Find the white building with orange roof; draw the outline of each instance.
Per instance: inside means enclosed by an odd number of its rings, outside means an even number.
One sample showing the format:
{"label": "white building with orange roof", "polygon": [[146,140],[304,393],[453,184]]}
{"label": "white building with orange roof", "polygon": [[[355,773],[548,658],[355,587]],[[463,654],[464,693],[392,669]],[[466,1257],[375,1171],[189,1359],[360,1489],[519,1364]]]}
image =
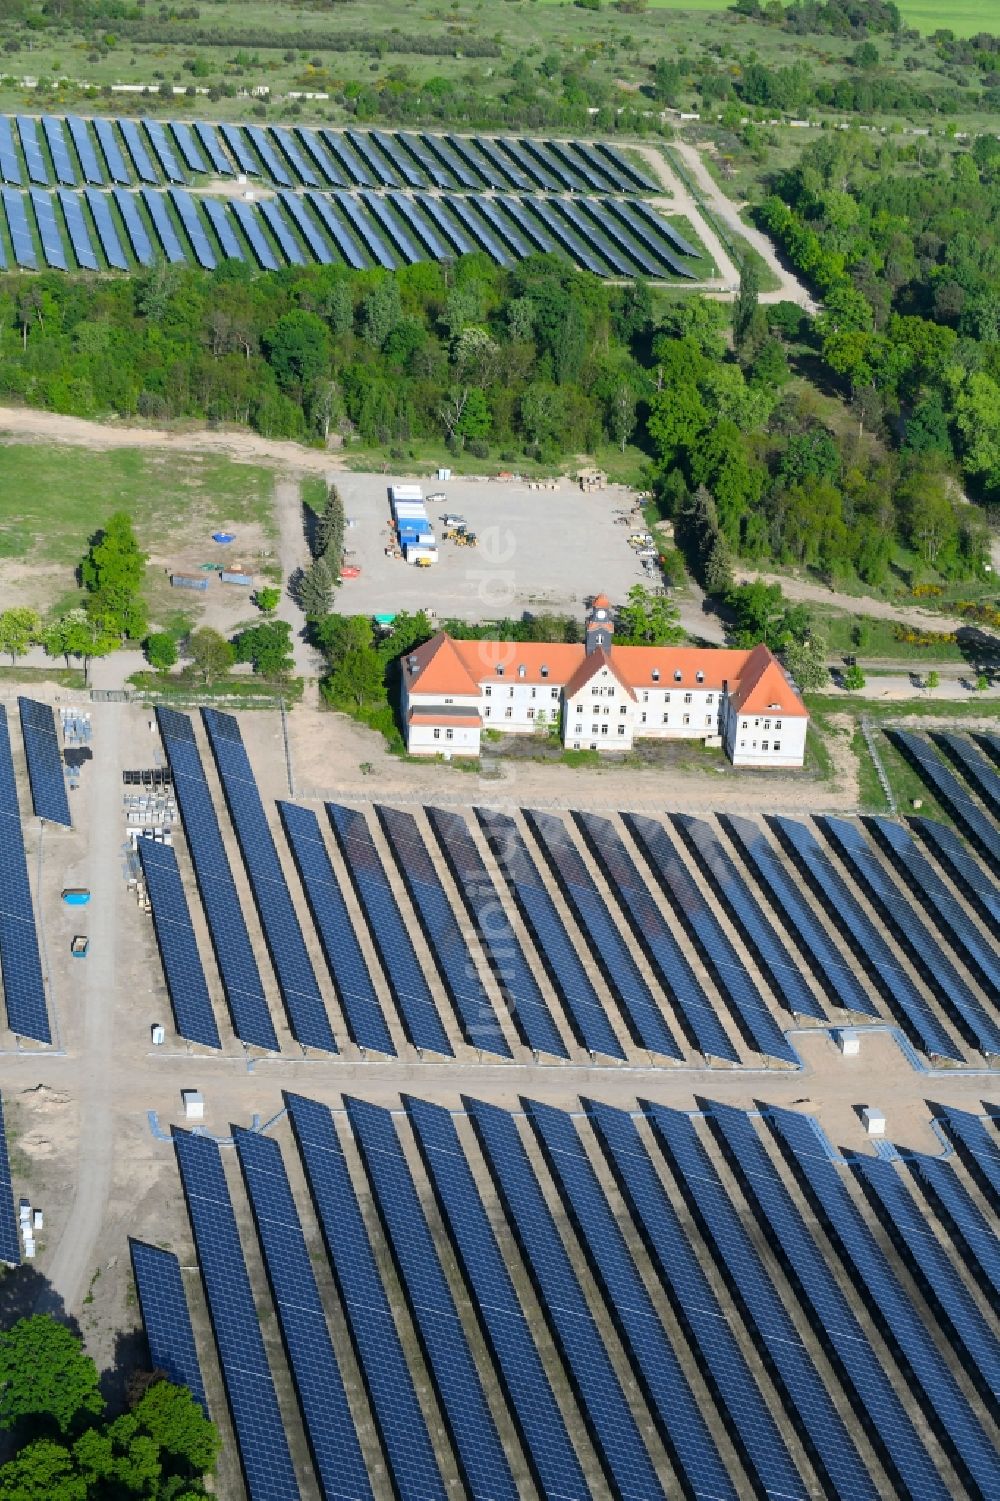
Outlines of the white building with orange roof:
{"label": "white building with orange roof", "polygon": [[721,744],[735,766],[788,768],[803,766],[808,715],[800,696],[773,654],[763,644],[749,650],[614,645],[613,609],[605,595],[594,599],[583,644],[458,641],[441,632],[402,660],[402,713],[407,746],[411,754],[479,755],[482,730],[525,734],[556,724],[566,749],[630,750],[637,739],[695,738]]}

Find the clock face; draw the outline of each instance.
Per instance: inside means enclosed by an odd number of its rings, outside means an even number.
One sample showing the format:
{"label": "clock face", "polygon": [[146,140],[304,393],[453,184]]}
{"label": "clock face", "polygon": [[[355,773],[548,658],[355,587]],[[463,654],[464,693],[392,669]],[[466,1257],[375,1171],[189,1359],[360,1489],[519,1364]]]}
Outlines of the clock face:
{"label": "clock face", "polygon": [[603,620],[607,618],[607,612],[603,609],[599,609],[596,613],[596,618],[599,620]]}

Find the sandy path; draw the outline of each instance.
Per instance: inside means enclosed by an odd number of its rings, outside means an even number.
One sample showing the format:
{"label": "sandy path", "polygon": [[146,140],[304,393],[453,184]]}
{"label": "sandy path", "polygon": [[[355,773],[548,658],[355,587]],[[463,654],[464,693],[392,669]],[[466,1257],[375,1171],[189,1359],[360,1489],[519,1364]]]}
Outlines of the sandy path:
{"label": "sandy path", "polygon": [[719,271],[719,275],[715,278],[698,282],[695,289],[730,293],[738,285],[739,273],[726,249],[712,228],[704,219],[697,201],[671,167],[668,160],[660,149],[651,145],[634,145],[631,149],[644,159],[655,175],[669,192],[669,198],[651,200],[653,206],[665,215],[678,214],[689,219]]}
{"label": "sandy path", "polygon": [[122,424],[115,421],[104,423],[28,408],[0,407],[0,441],[8,434],[20,441],[33,439],[101,450],[124,448],[144,448],[217,454],[239,462],[280,465],[290,470],[324,474],[339,461],[335,455],[287,441],[268,440],[246,429],[171,431]]}
{"label": "sandy path", "polygon": [[865,615],[877,618],[897,620],[916,627],[949,634],[969,627],[970,621],[914,606],[900,606],[867,596],[859,597],[832,590],[821,584],[787,575],[744,569],[738,569],[740,583],[759,580],[769,584],[779,583],[786,598],[801,602],[825,604],[855,616]]}

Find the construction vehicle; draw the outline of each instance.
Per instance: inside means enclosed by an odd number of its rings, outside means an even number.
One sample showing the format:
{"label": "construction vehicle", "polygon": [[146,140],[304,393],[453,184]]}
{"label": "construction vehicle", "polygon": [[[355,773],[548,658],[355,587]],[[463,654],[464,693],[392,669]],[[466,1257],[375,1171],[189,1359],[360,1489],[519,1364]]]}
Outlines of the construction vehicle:
{"label": "construction vehicle", "polygon": [[441,517],[443,525],[447,528],[465,528],[467,524],[466,519],[462,516],[457,514],[449,513]]}
{"label": "construction vehicle", "polygon": [[426,556],[419,556],[414,559],[414,566],[421,568],[428,568],[433,566],[431,558]]}
{"label": "construction vehicle", "polygon": [[89,938],[85,935],[75,935],[72,940],[71,945],[71,955],[75,958],[86,958],[89,951]]}

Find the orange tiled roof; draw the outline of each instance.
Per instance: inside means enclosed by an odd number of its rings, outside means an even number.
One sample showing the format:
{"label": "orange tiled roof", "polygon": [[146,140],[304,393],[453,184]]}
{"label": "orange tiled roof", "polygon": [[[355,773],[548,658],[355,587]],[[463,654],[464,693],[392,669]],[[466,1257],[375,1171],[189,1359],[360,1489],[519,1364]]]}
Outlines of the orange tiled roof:
{"label": "orange tiled roof", "polygon": [[607,667],[620,685],[624,687],[632,699],[636,697],[619,668],[618,658],[620,652],[629,650],[629,648],[618,648],[611,654],[602,647],[598,648],[584,658],[566,684],[564,691],[566,698],[570,699],[595,676],[599,669]]}
{"label": "orange tiled roof", "polygon": [[787,717],[807,717],[807,712],[799,696],[790,683],[780,665],[766,646],[760,645],[748,654],[748,660],[732,698],[734,708],[741,713],[780,712]]}
{"label": "orange tiled roof", "polygon": [[460,644],[454,641],[445,632],[439,632],[428,641],[410,653],[403,663],[403,670],[412,689],[419,685],[420,694],[453,694],[479,696],[479,680],[467,670],[458,648]]}
{"label": "orange tiled roof", "polygon": [[481,719],[479,713],[474,711],[463,714],[456,715],[448,713],[446,709],[438,709],[437,713],[430,710],[425,712],[411,711],[408,721],[411,725],[452,726],[477,728],[481,727]]}

